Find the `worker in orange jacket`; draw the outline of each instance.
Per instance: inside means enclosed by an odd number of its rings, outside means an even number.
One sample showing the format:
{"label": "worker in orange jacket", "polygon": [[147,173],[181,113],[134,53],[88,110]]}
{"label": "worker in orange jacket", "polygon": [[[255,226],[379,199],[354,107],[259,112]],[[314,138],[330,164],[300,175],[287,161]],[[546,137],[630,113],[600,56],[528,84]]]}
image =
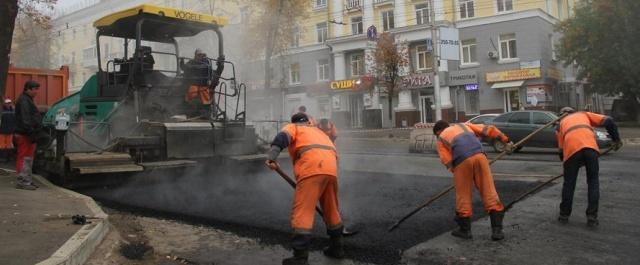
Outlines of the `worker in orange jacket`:
{"label": "worker in orange jacket", "polygon": [[331,141],[335,143],[335,141],[337,138],[337,130],[335,126],[332,122],[327,119],[321,119],[317,126],[317,127],[325,133],[331,140]]}
{"label": "worker in orange jacket", "polygon": [[323,211],[323,216],[327,229],[327,233],[330,237],[330,246],[323,251],[325,255],[335,258],[342,258],[344,255],[342,238],[343,224],[338,208],[337,153],[334,145],[327,135],[314,126],[310,124],[307,115],[303,113],[297,113],[292,116],[291,123],[285,126],[276,136],[271,144],[266,165],[273,170],[279,167],[276,160],[281,150],[288,148],[289,154],[293,162],[296,181],[296,187],[291,218],[291,225],[294,231],[294,235],[292,240],[293,256],[283,260],[282,265],[301,265],[308,264],[308,252],[311,241],[311,232],[314,224],[315,208],[319,201]]}
{"label": "worker in orange jacket", "polygon": [[470,124],[455,124],[450,126],[448,122],[441,120],[435,123],[433,130],[438,139],[437,148],[441,161],[454,175],[454,183],[456,194],[456,222],[460,227],[450,233],[454,236],[471,240],[472,190],[474,183],[480,193],[485,209],[490,214],[493,240],[503,240],[502,224],[504,216],[504,207],[500,200],[495,187],[489,163],[484,153],[478,137],[491,138],[506,143],[505,150],[510,153],[514,147],[509,141],[508,137],[493,126]]}
{"label": "worker in orange jacket", "polygon": [[593,126],[594,127],[604,126],[611,137],[613,141],[613,149],[617,151],[622,145],[616,124],[611,117],[589,112],[576,112],[572,107],[565,107],[561,109],[561,114],[569,114],[562,118],[557,129],[557,139],[560,158],[563,162],[563,167],[564,179],[562,191],[562,201],[560,205],[560,211],[558,219],[561,223],[567,223],[572,210],[572,204],[579,168],[584,165],[586,170],[588,189],[588,206],[586,212],[588,226],[594,227],[599,224],[597,217],[599,200],[599,161],[598,163],[599,150]]}

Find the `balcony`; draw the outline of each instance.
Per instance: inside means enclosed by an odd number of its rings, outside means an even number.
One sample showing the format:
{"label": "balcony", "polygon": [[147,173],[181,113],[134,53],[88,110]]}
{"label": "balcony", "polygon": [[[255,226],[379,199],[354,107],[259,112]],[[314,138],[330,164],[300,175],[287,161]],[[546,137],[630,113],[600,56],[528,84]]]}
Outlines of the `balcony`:
{"label": "balcony", "polygon": [[346,0],[345,8],[347,12],[361,11],[362,9],[363,0]]}
{"label": "balcony", "polygon": [[373,3],[374,7],[380,7],[390,5],[388,6],[393,6],[394,2],[394,0],[374,0]]}

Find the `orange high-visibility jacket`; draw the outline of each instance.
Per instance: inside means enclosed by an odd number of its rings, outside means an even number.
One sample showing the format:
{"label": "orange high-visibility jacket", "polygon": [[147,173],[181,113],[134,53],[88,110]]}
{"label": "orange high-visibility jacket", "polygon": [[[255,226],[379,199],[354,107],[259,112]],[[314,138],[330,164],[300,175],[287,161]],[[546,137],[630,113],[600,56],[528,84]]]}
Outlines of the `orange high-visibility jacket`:
{"label": "orange high-visibility jacket", "polygon": [[327,127],[322,126],[322,123],[318,123],[317,127],[321,130],[334,142],[337,137],[337,130],[334,124],[330,121],[328,121],[327,126]]}
{"label": "orange high-visibility jacket", "polygon": [[505,135],[494,126],[489,125],[471,124],[453,124],[453,125],[443,130],[438,137],[437,148],[441,161],[449,170],[453,171],[453,168],[459,164],[467,158],[479,153],[483,152],[482,146],[477,137],[487,137],[493,139],[498,139],[506,144],[510,139]]}
{"label": "orange high-visibility jacket", "polygon": [[288,139],[288,148],[289,154],[292,159],[294,166],[294,173],[298,182],[307,177],[323,174],[325,175],[338,176],[337,171],[337,153],[333,143],[326,134],[314,126],[307,124],[296,123],[298,124],[289,124],[284,127],[282,132],[286,134]]}
{"label": "orange high-visibility jacket", "polygon": [[594,127],[604,126],[605,121],[608,117],[604,115],[588,112],[575,112],[563,118],[557,128],[557,141],[560,152],[563,152],[563,161],[567,160],[574,154],[584,148],[590,148],[599,152],[599,148],[597,142]]}

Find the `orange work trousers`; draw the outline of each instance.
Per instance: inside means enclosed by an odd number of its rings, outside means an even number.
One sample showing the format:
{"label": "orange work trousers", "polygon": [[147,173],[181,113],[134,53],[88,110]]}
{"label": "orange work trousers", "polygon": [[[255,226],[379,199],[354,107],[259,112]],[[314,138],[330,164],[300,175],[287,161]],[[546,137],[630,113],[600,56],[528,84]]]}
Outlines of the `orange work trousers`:
{"label": "orange work trousers", "polygon": [[193,100],[197,98],[199,99],[201,104],[207,105],[211,103],[211,99],[209,93],[209,88],[206,86],[201,86],[191,85],[185,97],[185,101],[187,102],[191,102]]}
{"label": "orange work trousers", "polygon": [[294,196],[292,213],[291,218],[291,225],[295,232],[299,234],[307,234],[311,233],[313,226],[316,212],[315,208],[319,201],[323,212],[324,222],[329,230],[340,228],[342,225],[341,217],[339,212],[337,195],[338,189],[337,177],[329,175],[317,175],[305,178],[296,184],[296,188]]}
{"label": "orange work trousers", "polygon": [[453,172],[454,176],[454,183],[456,194],[456,212],[459,217],[471,217],[473,213],[472,206],[472,191],[474,183],[479,191],[483,202],[484,207],[487,212],[498,211],[503,211],[504,207],[500,200],[496,190],[489,163],[485,155],[480,152],[466,159],[454,168]]}

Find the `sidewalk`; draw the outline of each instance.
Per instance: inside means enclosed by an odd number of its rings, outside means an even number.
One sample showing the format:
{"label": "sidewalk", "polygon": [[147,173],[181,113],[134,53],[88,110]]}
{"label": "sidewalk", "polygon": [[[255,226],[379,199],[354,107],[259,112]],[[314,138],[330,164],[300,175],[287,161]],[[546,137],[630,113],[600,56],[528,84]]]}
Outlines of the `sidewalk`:
{"label": "sidewalk", "polygon": [[500,242],[491,242],[489,221],[486,217],[471,224],[474,240],[466,241],[452,237],[448,232],[405,251],[402,259],[410,265],[417,264],[575,264],[638,264],[640,244],[640,225],[637,221],[640,217],[640,198],[636,195],[640,185],[640,181],[634,168],[628,165],[640,155],[637,149],[630,148],[620,153],[615,153],[600,160],[600,226],[594,230],[587,227],[584,212],[586,205],[586,182],[583,168],[579,177],[574,200],[574,211],[568,224],[563,225],[556,221],[562,185],[558,183],[517,204],[506,214],[504,228],[506,239]]}
{"label": "sidewalk", "polygon": [[[14,265],[27,264],[82,264],[102,239],[107,230],[106,221],[107,216],[90,198],[56,186],[37,175],[35,179],[40,188],[35,191],[31,191],[15,189],[16,174],[0,169],[0,223],[0,264],[10,264]],[[72,224],[71,216],[76,214],[99,217],[101,219],[91,219],[92,224],[80,225]]]}

